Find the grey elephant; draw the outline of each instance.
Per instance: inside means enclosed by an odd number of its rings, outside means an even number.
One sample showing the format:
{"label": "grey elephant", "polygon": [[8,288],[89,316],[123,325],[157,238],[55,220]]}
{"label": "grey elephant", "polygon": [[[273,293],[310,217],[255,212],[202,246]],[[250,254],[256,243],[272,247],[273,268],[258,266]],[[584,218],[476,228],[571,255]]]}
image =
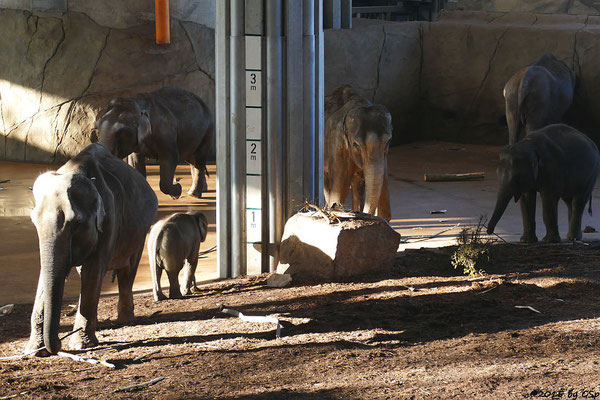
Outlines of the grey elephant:
{"label": "grey elephant", "polygon": [[557,218],[557,206],[560,199],[564,200],[568,208],[569,223],[568,240],[578,240],[582,239],[581,222],[583,213],[587,202],[591,214],[591,198],[599,170],[600,156],[596,144],[586,136],[573,128],[562,124],[554,124],[532,133],[520,142],[503,148],[500,154],[500,162],[498,170],[499,188],[496,205],[492,217],[489,222],[487,232],[493,233],[496,225],[513,197],[516,202],[520,197],[524,231],[521,242],[537,242],[535,222],[536,194],[539,191],[542,201],[544,223],[547,232],[543,242],[560,242]]}
{"label": "grey elephant", "polygon": [[[169,279],[169,299],[181,298],[182,294],[190,294],[192,287],[196,288],[195,283],[195,271],[197,266],[200,244],[205,241],[207,234],[207,219],[201,211],[192,211],[187,213],[174,213],[167,218],[159,221],[153,226],[150,232],[147,245],[150,268],[153,282],[153,294],[155,301],[165,300],[160,283],[162,271],[165,270]],[[184,273],[184,279],[180,289],[178,274],[186,266]]]}
{"label": "grey elephant", "polygon": [[551,124],[559,123],[572,103],[573,99],[576,81],[576,75],[565,63],[557,59],[551,54],[545,54],[534,64],[520,70],[509,79],[504,88],[504,93],[506,112],[506,116],[509,132],[509,144],[513,144],[530,133]]}
{"label": "grey elephant", "polygon": [[374,104],[354,91],[349,85],[338,87],[330,96],[325,97],[325,128],[324,191],[326,203],[330,206],[344,203],[351,187],[352,191],[352,208],[367,213],[376,214],[390,221],[391,216],[387,177],[387,155],[392,137],[392,124],[391,115],[384,106]]}
{"label": "grey elephant", "polygon": [[78,309],[73,329],[78,331],[70,338],[70,347],[76,349],[92,347],[99,343],[95,335],[97,320],[97,310],[102,282],[108,270],[115,270],[118,277],[119,293],[118,320],[124,322],[131,321],[134,316],[132,286],[143,249],[146,235],[156,215],[158,206],[157,197],[142,175],[97,144],[91,144],[55,172],[46,172],[37,178],[33,187],[35,206],[31,213],[31,218],[37,230],[39,241],[41,270],[31,318],[31,335],[25,350],[31,351],[46,346],[43,352],[57,353],[61,347],[58,335],[65,280],[74,265],[81,276],[81,290]]}
{"label": "grey elephant", "polygon": [[180,197],[182,190],[180,184],[173,182],[176,166],[181,161],[186,161],[191,165],[192,183],[188,193],[194,197],[201,198],[203,191],[207,191],[206,178],[206,162],[214,147],[214,121],[209,109],[199,97],[183,89],[167,87],[150,93],[142,93],[130,98],[116,98],[110,101],[107,110],[97,121],[101,144],[108,148],[110,152],[120,158],[128,157],[129,163],[146,177],[145,157],[158,159],[160,164],[160,191],[174,198]]}

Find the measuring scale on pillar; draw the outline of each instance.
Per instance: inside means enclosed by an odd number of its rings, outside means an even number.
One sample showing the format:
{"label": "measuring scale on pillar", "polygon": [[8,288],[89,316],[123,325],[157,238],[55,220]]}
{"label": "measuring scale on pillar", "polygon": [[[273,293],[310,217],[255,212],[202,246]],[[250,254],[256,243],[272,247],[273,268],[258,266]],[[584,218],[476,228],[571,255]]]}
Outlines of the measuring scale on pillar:
{"label": "measuring scale on pillar", "polygon": [[247,187],[246,198],[247,265],[247,274],[262,274],[263,228],[263,196],[263,167],[262,146],[263,130],[262,45],[262,36],[246,32],[246,183]]}

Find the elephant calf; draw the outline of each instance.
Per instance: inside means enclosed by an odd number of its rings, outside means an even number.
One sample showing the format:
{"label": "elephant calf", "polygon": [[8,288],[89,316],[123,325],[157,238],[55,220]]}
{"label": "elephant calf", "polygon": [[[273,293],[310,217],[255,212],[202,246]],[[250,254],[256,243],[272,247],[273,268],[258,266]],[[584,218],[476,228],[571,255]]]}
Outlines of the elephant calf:
{"label": "elephant calf", "polygon": [[194,94],[179,88],[163,88],[150,93],[143,93],[131,98],[116,98],[110,101],[107,111],[97,121],[101,144],[108,148],[110,152],[120,158],[128,157],[131,164],[146,177],[145,157],[156,158],[160,161],[160,191],[174,198],[180,197],[182,190],[180,184],[173,182],[176,166],[181,161],[187,161],[192,167],[192,185],[187,193],[199,199],[207,188],[205,175],[207,158],[212,151],[214,139],[214,124],[212,116],[206,104]]}
{"label": "elephant calf", "polygon": [[557,218],[557,207],[559,199],[563,199],[568,206],[569,223],[568,240],[578,240],[582,239],[581,222],[583,213],[587,202],[591,214],[591,197],[599,171],[600,155],[596,144],[585,135],[566,125],[554,124],[532,133],[520,142],[503,148],[500,154],[500,164],[498,169],[499,185],[498,197],[493,215],[488,225],[487,233],[493,233],[496,225],[513,197],[515,202],[520,199],[524,230],[521,242],[537,242],[535,220],[536,195],[539,191],[542,201],[544,222],[547,232],[543,242],[560,242]]}
{"label": "elephant calf", "polygon": [[330,96],[325,97],[325,128],[324,193],[327,204],[331,207],[334,203],[343,204],[352,187],[352,208],[367,213],[376,214],[390,221],[391,216],[387,177],[387,155],[392,137],[392,126],[391,115],[384,106],[374,104],[354,91],[349,85],[338,87]]}
{"label": "elephant calf", "polygon": [[[192,287],[196,288],[194,274],[197,266],[200,243],[205,241],[207,234],[207,221],[203,213],[196,211],[185,213],[176,213],[156,223],[152,228],[150,232],[147,245],[149,261],[153,282],[153,294],[155,301],[165,300],[160,284],[162,269],[166,271],[170,284],[169,299],[182,298],[182,294],[189,294]],[[185,264],[184,281],[180,290],[178,276],[179,272],[183,269]]]}
{"label": "elephant calf", "polygon": [[514,144],[524,136],[551,124],[559,123],[570,106],[573,100],[576,78],[574,72],[563,62],[557,59],[551,54],[545,54],[534,64],[519,71],[509,79],[504,89],[506,116],[509,132],[509,144]]}
{"label": "elephant calf", "polygon": [[93,143],[56,171],[44,173],[37,178],[33,187],[35,206],[31,213],[31,218],[36,228],[39,239],[41,271],[31,318],[31,335],[25,351],[34,350],[44,346],[49,353],[57,353],[61,347],[58,335],[65,280],[74,265],[81,276],[81,290],[78,309],[73,328],[77,332],[70,337],[70,348],[78,349],[96,346],[98,341],[95,335],[97,320],[97,310],[102,282],[108,269],[116,270],[119,289],[118,320],[122,322],[131,321],[134,316],[132,287],[143,249],[146,235],[157,213],[158,203],[155,193],[142,176],[121,160],[113,156],[102,146]]}

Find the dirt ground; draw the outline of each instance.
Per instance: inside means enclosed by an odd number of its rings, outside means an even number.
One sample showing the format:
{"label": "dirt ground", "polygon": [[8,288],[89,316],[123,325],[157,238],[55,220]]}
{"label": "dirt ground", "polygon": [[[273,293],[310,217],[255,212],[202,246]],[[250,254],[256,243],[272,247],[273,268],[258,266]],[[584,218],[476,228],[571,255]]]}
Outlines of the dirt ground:
{"label": "dirt ground", "polygon": [[[531,245],[498,244],[493,247],[486,277],[469,278],[451,267],[450,258],[454,248],[410,250],[398,254],[394,268],[385,275],[346,282],[309,285],[297,283],[287,288],[267,288],[264,276],[233,279],[202,285],[199,292],[182,300],[155,303],[149,294],[135,295],[136,321],[130,326],[116,325],[116,298],[109,296],[100,299],[98,336],[101,346],[81,354],[115,363],[116,370],[56,357],[0,361],[0,398],[73,398],[248,399],[278,398],[287,399],[452,399],[480,398],[485,399],[552,398],[588,398],[600,396],[600,243],[587,244]],[[0,357],[20,353],[28,336],[31,305],[16,305],[12,313],[0,318]],[[282,338],[276,339],[274,324],[246,322],[219,312],[217,302],[250,315],[276,315],[283,322]],[[115,393],[116,389],[162,377],[166,379],[136,391]],[[70,331],[74,318],[66,302],[60,331]]]}

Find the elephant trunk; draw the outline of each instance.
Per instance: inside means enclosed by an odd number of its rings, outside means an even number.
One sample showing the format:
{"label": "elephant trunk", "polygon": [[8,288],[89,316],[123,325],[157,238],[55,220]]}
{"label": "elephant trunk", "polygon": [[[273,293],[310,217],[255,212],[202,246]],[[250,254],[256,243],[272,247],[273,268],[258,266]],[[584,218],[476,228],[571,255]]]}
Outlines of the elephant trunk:
{"label": "elephant trunk", "polygon": [[365,204],[363,210],[364,213],[375,214],[379,204],[384,178],[385,170],[385,158],[381,158],[381,159],[368,164],[364,170],[365,182]]}
{"label": "elephant trunk", "polygon": [[508,190],[500,190],[498,194],[495,208],[492,216],[488,224],[487,229],[487,234],[492,234],[494,231],[496,225],[502,216],[506,209],[510,201],[513,196]]}
{"label": "elephant trunk", "polygon": [[70,266],[70,247],[66,239],[51,241],[51,244],[40,243],[40,248],[41,270],[40,279],[42,279],[44,288],[44,312],[43,337],[46,348],[50,353],[56,353],[61,349],[61,344],[58,337],[58,333],[60,324],[60,313],[64,290],[66,276]]}

